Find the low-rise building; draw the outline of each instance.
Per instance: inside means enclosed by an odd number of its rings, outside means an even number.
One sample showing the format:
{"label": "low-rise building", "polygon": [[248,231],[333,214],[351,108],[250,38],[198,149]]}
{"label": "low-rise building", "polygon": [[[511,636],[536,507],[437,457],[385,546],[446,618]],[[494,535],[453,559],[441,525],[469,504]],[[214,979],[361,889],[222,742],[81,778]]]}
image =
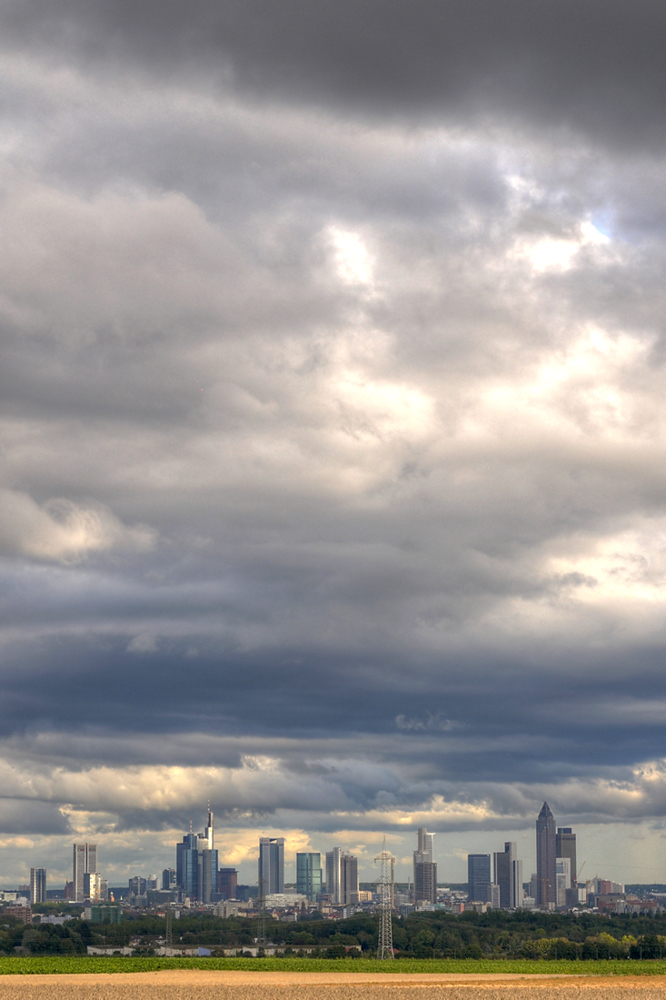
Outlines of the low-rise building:
{"label": "low-rise building", "polygon": [[122,910],[120,905],[92,905],[84,909],[84,919],[89,921],[94,924],[100,924],[104,923],[115,924],[120,924],[122,921]]}

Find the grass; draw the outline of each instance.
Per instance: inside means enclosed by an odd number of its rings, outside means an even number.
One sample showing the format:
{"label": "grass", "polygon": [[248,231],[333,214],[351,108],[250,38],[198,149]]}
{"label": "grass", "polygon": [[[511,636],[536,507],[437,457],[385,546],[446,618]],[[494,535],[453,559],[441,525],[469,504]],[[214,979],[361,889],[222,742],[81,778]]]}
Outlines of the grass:
{"label": "grass", "polygon": [[381,973],[462,973],[472,975],[482,973],[602,975],[666,975],[666,961],[607,960],[577,961],[438,959],[405,959],[381,962],[370,958],[366,959],[238,958],[179,958],[103,956],[55,956],[14,956],[0,957],[0,975],[95,973],[130,973],[174,969],[186,969],[267,971]]}

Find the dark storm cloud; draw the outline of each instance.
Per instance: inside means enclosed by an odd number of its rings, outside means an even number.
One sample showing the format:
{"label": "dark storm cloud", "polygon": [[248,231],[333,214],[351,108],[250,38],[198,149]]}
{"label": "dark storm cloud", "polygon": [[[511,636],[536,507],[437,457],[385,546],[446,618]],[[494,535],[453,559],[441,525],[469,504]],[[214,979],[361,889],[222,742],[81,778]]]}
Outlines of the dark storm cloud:
{"label": "dark storm cloud", "polygon": [[492,4],[482,0],[387,2],[383,0],[309,2],[294,0],[277,5],[258,0],[218,3],[86,3],[76,0],[56,4],[32,1],[5,5],[3,33],[17,45],[38,47],[66,58],[81,58],[87,66],[132,64],[170,79],[184,72],[194,76],[210,74],[223,86],[231,85],[261,96],[345,106],[359,111],[422,116],[472,114],[486,120],[494,113],[523,116],[537,124],[570,125],[620,145],[637,142],[656,147],[663,143],[664,111],[661,97],[665,82],[662,52],[666,29],[666,13],[658,0],[645,0],[629,5],[618,0],[560,0],[550,5],[521,0]]}
{"label": "dark storm cloud", "polygon": [[[663,815],[666,483],[663,439],[664,177],[651,152],[661,144],[664,13],[659,5],[579,4],[101,4],[24,2],[3,7],[2,121],[8,144],[0,166],[0,604],[0,793],[45,811],[29,823],[45,836],[98,834],[122,860],[153,830],[168,844],[209,796],[222,822],[252,859],[257,828],[375,835],[422,825],[444,832],[528,830],[545,796],[568,821],[648,825]],[[150,869],[165,864],[153,841],[141,847]]]}
{"label": "dark storm cloud", "polygon": [[31,801],[29,797],[15,798],[0,798],[0,835],[15,834],[51,836],[67,835],[72,832],[67,818],[56,805],[47,802]]}
{"label": "dark storm cloud", "polygon": [[[38,755],[76,767],[80,741],[89,743],[84,755],[87,764],[190,766],[240,766],[241,758],[263,746],[297,774],[310,769],[307,760],[325,755],[356,754],[386,761],[391,782],[394,768],[408,767],[415,786],[403,789],[400,801],[414,803],[454,781],[557,782],[564,775],[592,776],[634,760],[648,760],[660,756],[666,696],[661,653],[578,655],[573,677],[552,657],[542,656],[537,670],[514,653],[510,663],[495,656],[465,653],[417,663],[409,652],[350,654],[340,650],[272,648],[250,654],[234,649],[213,656],[202,636],[195,656],[186,644],[147,636],[133,648],[104,638],[93,641],[49,638],[35,647],[32,657],[10,658],[16,673],[3,677],[4,709],[0,724],[5,738],[20,730],[26,738],[43,724],[55,730],[33,744]],[[66,717],[72,706],[91,732],[70,742],[58,733],[57,719]],[[595,703],[602,674],[605,703],[598,711],[570,708]],[[360,796],[367,807],[378,791],[372,784]],[[334,681],[337,692],[335,699],[322,696]],[[239,808],[239,802],[219,802],[218,809]],[[198,735],[192,742],[184,735],[192,728]],[[334,743],[345,732],[344,746]],[[220,732],[231,742],[219,744]]]}

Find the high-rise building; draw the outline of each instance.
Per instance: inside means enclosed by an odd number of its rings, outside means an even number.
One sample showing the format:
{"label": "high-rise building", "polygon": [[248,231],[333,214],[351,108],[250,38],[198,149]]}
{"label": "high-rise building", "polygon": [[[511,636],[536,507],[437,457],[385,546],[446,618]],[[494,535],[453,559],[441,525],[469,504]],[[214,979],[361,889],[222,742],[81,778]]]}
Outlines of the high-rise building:
{"label": "high-rise building", "polygon": [[428,903],[437,901],[437,868],[433,856],[433,848],[434,834],[428,833],[425,828],[419,828],[417,832],[417,849],[413,855],[414,899],[417,903]]}
{"label": "high-rise building", "polygon": [[359,887],[358,882],[358,865],[356,857],[336,846],[332,851],[326,852],[326,891],[331,897],[332,905],[348,905],[358,902]]}
{"label": "high-rise building", "polygon": [[277,893],[284,894],[284,838],[274,838],[262,837],[259,843],[258,876],[258,884],[260,896]]}
{"label": "high-rise building", "polygon": [[565,908],[567,905],[567,891],[571,889],[571,863],[570,858],[564,858],[556,857],[556,903],[558,908]]}
{"label": "high-rise building", "polygon": [[433,861],[434,839],[434,834],[430,833],[429,834],[425,828],[419,828],[417,831],[417,852],[421,854],[424,861]]}
{"label": "high-rise building", "polygon": [[556,858],[568,858],[570,862],[570,872],[571,884],[568,888],[575,887],[577,878],[576,855],[576,836],[570,827],[566,828],[558,828],[556,835]]}
{"label": "high-rise building", "polygon": [[504,852],[494,852],[494,883],[500,887],[500,909],[513,909],[515,904],[513,889],[513,861],[515,857],[516,843],[506,842]]}
{"label": "high-rise building", "polygon": [[209,805],[207,815],[207,824],[203,832],[195,835],[191,831],[183,837],[183,841],[176,847],[176,881],[184,896],[209,904],[217,893],[218,863],[218,853],[214,846],[214,819]]}
{"label": "high-rise building", "polygon": [[482,902],[489,901],[488,890],[491,880],[490,862],[491,862],[490,854],[468,854],[468,899],[471,901]]}
{"label": "high-rise building", "polygon": [[30,898],[31,904],[42,903],[46,901],[46,868],[30,868]]}
{"label": "high-rise building", "polygon": [[210,807],[210,803],[209,801],[207,812],[207,823],[203,833],[198,835],[200,840],[204,840],[207,842],[199,849],[207,849],[212,851],[215,849],[214,844],[214,817]]}
{"label": "high-rise building", "polygon": [[238,882],[238,873],[237,869],[228,867],[218,869],[218,877],[217,890],[223,899],[236,899],[237,886]]}
{"label": "high-rise building", "polygon": [[199,902],[208,903],[212,901],[213,894],[217,894],[218,853],[214,846],[214,819],[209,802],[207,813],[207,823],[203,832],[197,835],[197,882],[196,897]]}
{"label": "high-rise building", "polygon": [[359,899],[358,864],[356,856],[344,851],[340,859],[340,901],[342,905],[349,905],[358,903]]}
{"label": "high-rise building", "polygon": [[296,891],[306,896],[311,902],[315,902],[322,889],[321,853],[296,853]]}
{"label": "high-rise building", "polygon": [[209,903],[213,901],[212,896],[217,893],[218,861],[218,852],[214,849],[205,848],[203,851],[198,852],[198,886],[197,898],[204,903]]}
{"label": "high-rise building", "polygon": [[162,891],[172,891],[177,888],[177,873],[175,868],[165,868],[162,872],[161,887]]}
{"label": "high-rise building", "polygon": [[183,896],[196,900],[198,891],[198,852],[196,835],[190,832],[184,836],[182,842],[176,845],[176,872],[177,884],[181,891]]}
{"label": "high-rise building", "polygon": [[326,893],[330,895],[332,904],[337,906],[340,902],[340,864],[341,848],[335,847],[331,851],[327,852],[325,857],[326,869]]}
{"label": "high-rise building", "polygon": [[73,897],[75,901],[84,901],[84,875],[87,869],[87,859],[86,844],[79,844],[75,843],[73,846],[73,879],[74,895]]}
{"label": "high-rise building", "polygon": [[556,905],[556,838],[554,817],[547,802],[544,802],[536,822],[537,889],[536,903],[537,908],[545,910],[554,909]]}
{"label": "high-rise building", "polygon": [[437,863],[430,861],[414,863],[414,900],[417,904],[437,902]]}
{"label": "high-rise building", "polygon": [[522,862],[516,858],[517,846],[514,842],[505,842],[504,852],[495,852],[494,857],[494,883],[500,887],[500,908],[505,909],[513,909],[521,906],[523,897],[522,880]]}
{"label": "high-rise building", "polygon": [[98,871],[97,856],[97,845],[90,843],[86,845],[87,849],[87,873],[95,873]]}
{"label": "high-rise building", "polygon": [[145,878],[141,876],[134,876],[128,880],[130,902],[134,902],[145,897],[147,890],[147,882]]}
{"label": "high-rise building", "polygon": [[97,844],[75,843],[73,846],[73,874],[74,900],[79,902],[85,900],[85,896],[84,875],[97,872]]}
{"label": "high-rise building", "polygon": [[108,881],[97,872],[84,873],[84,898],[94,903],[102,902],[108,900]]}
{"label": "high-rise building", "polygon": [[524,893],[523,884],[523,864],[522,860],[514,859],[513,864],[513,883],[514,905],[517,909],[523,906]]}

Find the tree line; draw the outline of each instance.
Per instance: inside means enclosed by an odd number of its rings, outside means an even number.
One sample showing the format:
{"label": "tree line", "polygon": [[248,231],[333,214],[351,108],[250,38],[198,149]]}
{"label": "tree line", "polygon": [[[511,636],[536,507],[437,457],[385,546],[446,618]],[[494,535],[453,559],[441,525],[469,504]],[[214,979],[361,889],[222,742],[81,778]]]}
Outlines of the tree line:
{"label": "tree line", "polygon": [[[591,960],[602,959],[666,959],[666,913],[653,916],[598,916],[494,911],[456,915],[437,911],[393,919],[393,937],[398,956],[413,958],[509,958]],[[94,924],[78,918],[61,925],[25,925],[7,916],[0,927],[0,954],[85,954],[87,945],[104,945],[119,949],[132,943],[138,953],[150,954],[165,935],[165,918],[147,914],[124,919],[120,925]],[[268,921],[267,936],[284,954],[329,957],[374,955],[377,944],[377,916],[369,914],[358,914],[342,922],[313,918],[293,924]],[[174,944],[203,946],[212,949],[228,947],[242,948],[255,946],[259,931],[256,919],[233,917],[224,919],[205,914],[192,914],[173,922]]]}

